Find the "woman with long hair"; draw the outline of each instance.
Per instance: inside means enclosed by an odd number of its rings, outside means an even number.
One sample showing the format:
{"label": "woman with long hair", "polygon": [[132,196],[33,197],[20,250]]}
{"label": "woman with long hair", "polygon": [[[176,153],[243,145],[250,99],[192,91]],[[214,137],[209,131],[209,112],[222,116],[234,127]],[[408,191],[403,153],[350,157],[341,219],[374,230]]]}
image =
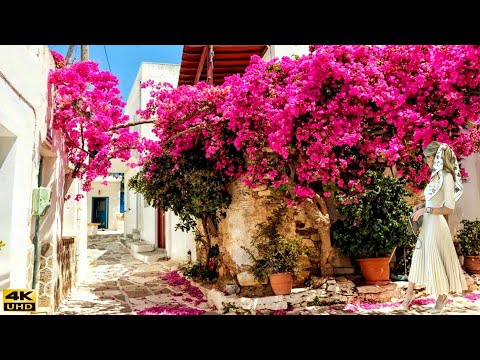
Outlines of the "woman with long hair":
{"label": "woman with long hair", "polygon": [[460,293],[467,289],[466,280],[455,249],[449,227],[444,215],[452,214],[456,203],[463,191],[459,166],[457,159],[453,151],[447,144],[434,141],[427,145],[424,151],[424,160],[432,171],[429,184],[425,188],[424,193],[426,202],[424,207],[417,209],[412,216],[415,222],[423,215],[422,225],[413,255],[408,280],[409,280],[405,298],[400,308],[405,310],[409,308],[414,296],[414,288],[415,284],[425,285],[426,293],[438,297],[432,313],[440,313],[443,309],[447,302],[449,293]]}

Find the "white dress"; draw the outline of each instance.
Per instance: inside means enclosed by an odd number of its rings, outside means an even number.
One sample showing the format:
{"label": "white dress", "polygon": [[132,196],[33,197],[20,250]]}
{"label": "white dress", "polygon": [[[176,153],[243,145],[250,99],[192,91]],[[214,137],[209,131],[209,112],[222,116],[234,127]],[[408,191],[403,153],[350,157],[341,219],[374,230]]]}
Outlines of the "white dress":
{"label": "white dress", "polygon": [[[460,293],[467,288],[466,280],[457,255],[455,249],[448,224],[444,216],[424,213],[423,221],[412,258],[410,272],[408,276],[408,280],[413,283],[426,286],[426,293],[437,297],[438,295],[447,294],[451,292]],[[426,201],[426,207],[439,208],[443,206],[453,209],[455,208],[454,191],[454,181],[452,175],[442,170],[444,174],[443,184],[439,191],[428,201]]]}

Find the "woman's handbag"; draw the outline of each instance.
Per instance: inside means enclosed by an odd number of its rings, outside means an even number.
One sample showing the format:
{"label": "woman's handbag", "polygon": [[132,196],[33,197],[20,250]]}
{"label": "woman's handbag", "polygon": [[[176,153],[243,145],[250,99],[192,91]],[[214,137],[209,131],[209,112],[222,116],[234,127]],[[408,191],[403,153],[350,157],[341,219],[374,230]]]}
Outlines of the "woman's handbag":
{"label": "woman's handbag", "polygon": [[413,214],[419,209],[424,207],[424,204],[414,209],[414,212],[410,215],[409,220],[410,229],[415,236],[418,236],[420,229],[422,225],[423,219],[423,215],[419,217],[417,221],[414,221],[413,218]]}
{"label": "woman's handbag", "polygon": [[409,218],[409,222],[410,228],[412,232],[415,236],[418,236],[420,229],[422,225],[423,219],[423,215],[419,217],[417,221],[414,221],[413,218],[413,213]]}

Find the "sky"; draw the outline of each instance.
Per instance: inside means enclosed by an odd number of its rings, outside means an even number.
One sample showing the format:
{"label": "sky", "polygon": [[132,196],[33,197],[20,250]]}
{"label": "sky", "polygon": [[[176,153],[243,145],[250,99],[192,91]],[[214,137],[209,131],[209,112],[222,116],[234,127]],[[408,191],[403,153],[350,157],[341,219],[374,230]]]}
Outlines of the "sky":
{"label": "sky", "polygon": [[[119,79],[119,88],[123,99],[126,103],[130,91],[140,66],[141,62],[152,62],[163,63],[180,64],[181,60],[183,45],[89,45],[89,59],[98,63],[102,70],[109,71]],[[50,49],[56,51],[65,57],[68,50],[69,45],[48,45]],[[77,45],[72,57],[75,61],[80,59],[80,45]]]}

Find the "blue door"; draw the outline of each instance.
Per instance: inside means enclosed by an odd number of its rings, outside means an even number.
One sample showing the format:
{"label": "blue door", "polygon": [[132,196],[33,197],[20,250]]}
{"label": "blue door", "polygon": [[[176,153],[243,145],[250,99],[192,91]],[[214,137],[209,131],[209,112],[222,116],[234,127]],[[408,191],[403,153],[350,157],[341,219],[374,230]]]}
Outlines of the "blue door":
{"label": "blue door", "polygon": [[100,223],[99,228],[108,229],[108,197],[92,197],[92,223]]}
{"label": "blue door", "polygon": [[120,213],[124,213],[124,193],[122,190],[120,193]]}

